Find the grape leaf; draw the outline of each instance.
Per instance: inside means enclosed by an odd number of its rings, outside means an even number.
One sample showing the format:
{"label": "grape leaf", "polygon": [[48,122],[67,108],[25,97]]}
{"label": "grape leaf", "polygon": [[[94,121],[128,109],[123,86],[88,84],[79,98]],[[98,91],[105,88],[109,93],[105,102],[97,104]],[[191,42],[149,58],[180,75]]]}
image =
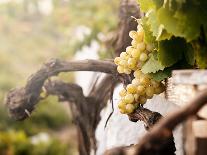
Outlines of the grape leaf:
{"label": "grape leaf", "polygon": [[143,29],[144,29],[144,41],[149,44],[150,44],[154,43],[156,38],[153,36],[151,31],[150,30],[150,26],[151,25],[147,24],[147,18],[145,17],[143,17],[141,21]]}
{"label": "grape leaf", "polygon": [[169,68],[166,68],[166,69],[162,71],[157,71],[159,72],[149,74],[153,79],[157,81],[161,81],[171,76],[171,71],[173,71]]}
{"label": "grape leaf", "polygon": [[204,28],[207,24],[207,1],[199,0],[195,1],[193,0],[189,0],[185,2],[183,1],[179,2],[174,0],[173,2],[178,4],[171,6],[170,4],[171,1],[168,0],[161,8],[157,10],[157,17],[159,20],[160,24],[163,24],[168,33],[175,35],[173,36],[183,37],[189,42],[195,39],[197,39],[200,33],[200,29],[201,25],[204,25]]}
{"label": "grape leaf", "polygon": [[154,73],[160,70],[164,70],[165,66],[161,65],[160,63],[156,58],[157,54],[152,54],[148,61],[143,65],[141,71],[145,74],[150,73]]}
{"label": "grape leaf", "polygon": [[193,66],[195,63],[195,53],[193,48],[191,44],[187,44],[187,49],[184,53],[185,58],[188,64]]}
{"label": "grape leaf", "polygon": [[147,18],[148,16],[148,20],[147,22],[149,26],[150,24],[150,29],[152,32],[153,36],[155,36],[157,41],[168,39],[170,39],[172,35],[167,32],[164,27],[164,25],[160,24],[159,20],[158,20],[156,11],[152,10],[149,13],[148,11]]}
{"label": "grape leaf", "polygon": [[177,38],[173,37],[169,40],[164,40],[159,42],[158,45],[158,60],[163,66],[167,67],[171,66],[177,62],[182,58],[183,53],[187,50],[187,46],[185,40],[181,38]]}

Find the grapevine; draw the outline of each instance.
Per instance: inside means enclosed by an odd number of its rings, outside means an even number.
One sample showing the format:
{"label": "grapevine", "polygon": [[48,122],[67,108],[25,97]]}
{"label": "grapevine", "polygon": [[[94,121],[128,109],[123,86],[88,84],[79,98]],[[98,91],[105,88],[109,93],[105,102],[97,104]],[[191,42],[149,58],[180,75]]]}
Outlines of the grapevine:
{"label": "grapevine", "polygon": [[142,26],[138,24],[137,31],[131,31],[130,30],[129,35],[132,39],[131,46],[126,47],[126,51],[121,53],[120,56],[115,58],[114,61],[117,66],[117,71],[120,73],[129,74],[133,74],[134,79],[132,80],[131,84],[129,84],[119,92],[119,94],[121,98],[119,102],[118,107],[121,113],[125,114],[129,114],[135,112],[133,111],[141,105],[142,105],[146,103],[147,99],[151,99],[152,98],[154,94],[159,94],[163,92],[164,91],[164,87],[163,83],[155,80],[149,75],[142,72],[141,69],[145,63],[149,58],[152,54],[154,50],[154,48],[153,44],[149,44],[144,41],[144,30]]}
{"label": "grapevine", "polygon": [[163,80],[171,76],[172,70],[179,69],[206,69],[207,67],[207,13],[207,2],[202,0],[194,1],[172,1],[168,0],[164,1],[146,0],[137,0],[141,10],[146,15],[136,21],[139,23],[136,31],[130,31],[129,35],[132,39],[131,46],[127,47],[125,52],[122,52],[119,57],[115,58],[114,61],[117,66],[117,71],[121,74],[129,74],[134,77],[131,83],[121,90],[120,95],[121,99],[118,105],[121,113],[129,114],[134,112],[136,108],[146,103],[147,99],[151,99],[154,94],[161,94],[164,90]]}

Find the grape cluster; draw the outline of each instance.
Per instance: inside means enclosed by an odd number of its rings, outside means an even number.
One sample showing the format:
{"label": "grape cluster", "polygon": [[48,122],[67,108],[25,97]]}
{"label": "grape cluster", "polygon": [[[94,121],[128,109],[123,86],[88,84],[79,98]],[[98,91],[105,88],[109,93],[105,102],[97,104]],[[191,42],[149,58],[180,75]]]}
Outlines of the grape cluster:
{"label": "grape cluster", "polygon": [[130,74],[132,70],[133,71],[134,71],[141,67],[143,64],[143,63],[147,61],[149,57],[149,55],[153,50],[153,46],[150,44],[148,44],[144,43],[144,31],[142,27],[140,26],[138,26],[138,31],[130,31],[129,36],[133,39],[131,43],[131,46],[126,47],[126,51],[121,53],[120,56],[115,58],[114,61],[117,66],[117,71],[120,73]]}
{"label": "grape cluster", "polygon": [[148,60],[149,56],[150,53],[153,52],[153,46],[150,44],[146,44],[144,41],[144,32],[143,28],[139,25],[138,27],[138,31],[130,31],[129,36],[133,39],[131,43],[132,46],[128,46],[126,49],[126,52],[122,52],[119,57],[115,57],[114,61],[117,66],[117,70],[120,74],[121,73],[129,74],[133,72],[134,78],[131,83],[132,84],[129,84],[119,92],[121,99],[119,102],[118,106],[120,110],[121,114],[122,113],[128,114],[131,113],[140,105],[142,105],[146,103],[147,99],[151,99],[152,98],[154,94],[159,94],[163,92],[164,91],[164,87],[163,83],[153,80],[149,75],[141,73],[141,68],[146,61]]}

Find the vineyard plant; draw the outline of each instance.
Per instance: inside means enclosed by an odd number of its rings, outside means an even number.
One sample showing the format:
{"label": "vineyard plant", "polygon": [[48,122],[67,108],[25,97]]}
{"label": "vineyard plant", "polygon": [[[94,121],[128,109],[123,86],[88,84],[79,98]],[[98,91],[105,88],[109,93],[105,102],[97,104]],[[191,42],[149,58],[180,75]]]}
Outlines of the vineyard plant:
{"label": "vineyard plant", "polygon": [[[24,87],[12,89],[8,93],[5,101],[11,117],[16,120],[23,120],[32,116],[32,111],[37,110],[36,105],[49,95],[53,95],[57,96],[60,102],[67,102],[70,107],[74,122],[78,132],[78,149],[80,155],[88,155],[92,152],[96,152],[97,146],[95,135],[96,128],[101,119],[100,114],[101,110],[106,106],[108,101],[113,105],[113,91],[117,84],[123,84],[123,88],[119,93],[118,106],[119,112],[133,122],[142,121],[148,133],[139,141],[134,145],[114,148],[106,151],[105,155],[171,155],[175,154],[175,145],[172,131],[180,124],[192,116],[196,115],[199,110],[207,101],[207,92],[206,90],[199,93],[193,101],[186,107],[181,108],[177,111],[164,117],[159,113],[145,108],[145,103],[157,95],[164,94],[166,90],[166,82],[171,76],[173,70],[192,69],[199,70],[207,68],[207,1],[202,0],[123,0],[120,2],[119,15],[119,24],[116,31],[112,33],[113,37],[106,41],[104,45],[113,52],[111,59],[101,60],[94,60],[90,59],[84,60],[75,60],[71,61],[59,59],[53,59],[43,64],[41,68],[31,75]],[[95,81],[88,95],[84,95],[82,88],[77,84],[52,79],[50,78],[64,72],[74,72],[76,71],[86,71],[107,73],[108,74],[97,82]]]}

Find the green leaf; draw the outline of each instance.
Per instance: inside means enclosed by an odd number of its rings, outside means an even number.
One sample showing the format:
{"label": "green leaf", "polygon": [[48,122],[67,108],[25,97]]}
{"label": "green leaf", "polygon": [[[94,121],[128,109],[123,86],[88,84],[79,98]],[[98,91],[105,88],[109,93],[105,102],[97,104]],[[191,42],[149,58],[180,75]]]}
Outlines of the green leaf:
{"label": "green leaf", "polygon": [[166,39],[170,39],[172,35],[167,32],[164,27],[164,25],[160,24],[159,20],[158,20],[156,11],[155,10],[151,10],[153,11],[148,12],[147,16],[148,18],[147,24],[150,25],[150,29],[153,35],[154,36],[155,36],[157,41],[165,40]]}
{"label": "green leaf", "polygon": [[159,72],[149,74],[153,79],[157,81],[161,81],[171,76],[171,71],[173,71],[169,68],[168,68],[163,71],[157,71]]}
{"label": "green leaf", "polygon": [[170,40],[164,40],[159,42],[158,45],[158,60],[163,66],[167,67],[171,66],[177,62],[181,59],[183,54],[187,49],[186,43],[184,39],[180,38],[176,38],[174,37]]}
{"label": "green leaf", "polygon": [[156,38],[155,38],[150,30],[150,26],[151,25],[147,24],[147,18],[145,17],[143,17],[141,21],[142,26],[144,30],[144,41],[149,44],[153,44],[154,43]]}
{"label": "green leaf", "polygon": [[188,64],[192,65],[192,67],[195,63],[195,53],[193,48],[191,44],[187,44],[187,49],[184,53],[185,58]]}
{"label": "green leaf", "polygon": [[155,8],[155,6],[152,0],[137,0],[140,7],[141,11],[146,12],[150,10]]}
{"label": "green leaf", "polygon": [[158,31],[158,33],[156,39],[157,41],[166,40],[166,39],[169,40],[172,36],[172,34],[170,34],[165,30],[163,25],[160,25]]}
{"label": "green leaf", "polygon": [[160,62],[156,59],[156,55],[158,54],[155,54],[151,55],[151,56],[147,62],[143,65],[141,70],[144,74],[151,73],[155,73],[160,70],[164,70],[165,66],[161,65]]}
{"label": "green leaf", "polygon": [[200,28],[202,25],[206,26],[207,24],[207,1],[199,0],[195,1],[193,0],[183,1],[179,2],[175,0],[170,0],[172,1],[167,0],[169,1],[165,1],[165,3],[161,8],[157,10],[157,19],[159,19],[159,23],[164,25],[164,27],[167,31],[169,33],[174,35],[175,36],[179,37],[183,37],[189,42],[195,39],[197,39],[200,33]]}

